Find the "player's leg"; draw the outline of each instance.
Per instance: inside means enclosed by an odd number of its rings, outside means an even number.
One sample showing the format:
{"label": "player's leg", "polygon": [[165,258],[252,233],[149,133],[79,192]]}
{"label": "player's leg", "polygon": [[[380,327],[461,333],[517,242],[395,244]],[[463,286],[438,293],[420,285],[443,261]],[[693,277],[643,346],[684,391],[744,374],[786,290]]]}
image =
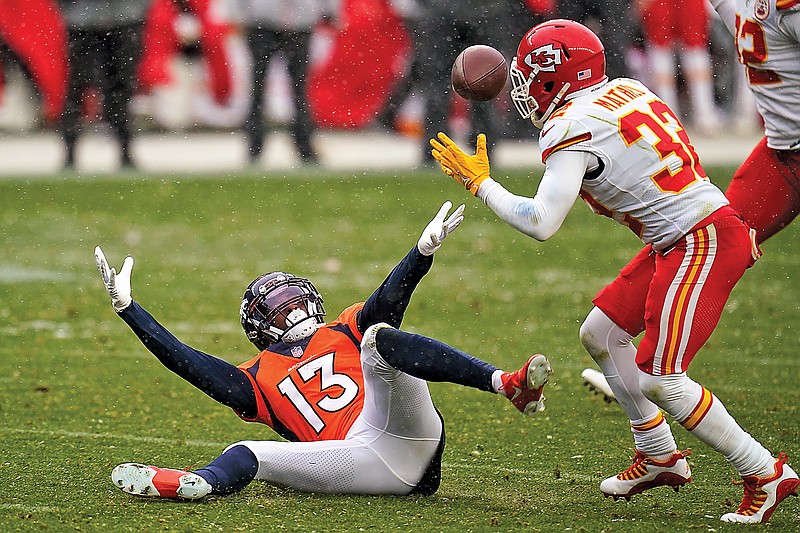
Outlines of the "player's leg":
{"label": "player's leg", "polygon": [[[785,464],[785,458],[776,459],[757,441],[740,427],[715,395],[686,376],[686,371],[693,358],[714,330],[733,287],[752,263],[752,246],[748,229],[738,217],[729,216],[691,234],[668,254],[659,257],[650,303],[656,308],[647,322],[647,331],[639,349],[637,361],[641,370],[639,381],[644,394],[678,421],[694,436],[724,456],[750,486],[746,488],[745,502],[738,512],[726,516],[729,521],[765,522],[779,502],[789,494],[795,492],[799,483],[796,474]],[[763,499],[751,497],[759,493],[765,495]]]}
{"label": "player's leg", "polygon": [[639,385],[636,361],[636,349],[631,340],[644,329],[644,310],[647,292],[654,273],[655,254],[649,246],[639,252],[621,271],[619,276],[593,299],[596,306],[589,314],[581,327],[581,341],[603,372],[610,387],[630,421],[636,452],[632,466],[619,474],[605,479],[599,487],[606,496],[626,498],[650,488],[662,485],[680,486],[691,479],[684,453],[679,452],[670,428],[658,407],[643,395]]}
{"label": "player's leg", "polygon": [[531,415],[544,409],[543,388],[552,373],[552,369],[546,357],[540,354],[532,355],[521,368],[514,372],[505,372],[486,362],[432,338],[410,333],[384,325],[375,325],[374,349],[395,369],[429,382],[450,382],[484,391],[498,393],[508,398],[521,412]]}
{"label": "player's leg", "polygon": [[239,491],[254,479],[258,469],[258,460],[250,449],[241,445],[233,445],[225,450],[220,456],[205,467],[192,472],[146,465],[137,463],[126,463],[116,466],[112,472],[112,482],[123,491],[133,495],[177,499],[200,499],[209,494],[226,495]]}
{"label": "player's leg", "polygon": [[746,161],[737,169],[729,186],[725,193],[733,208],[737,210],[749,226],[756,230],[758,242],[763,242],[789,224],[800,212],[800,152],[785,150],[773,150],[768,147],[766,137],[753,150]]}

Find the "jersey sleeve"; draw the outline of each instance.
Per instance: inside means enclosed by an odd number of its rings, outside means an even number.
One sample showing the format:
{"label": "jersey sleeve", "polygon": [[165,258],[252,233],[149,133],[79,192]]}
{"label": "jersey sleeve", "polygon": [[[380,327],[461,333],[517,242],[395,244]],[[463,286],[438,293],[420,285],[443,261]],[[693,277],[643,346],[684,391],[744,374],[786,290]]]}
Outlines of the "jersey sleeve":
{"label": "jersey sleeve", "polygon": [[358,320],[359,324],[358,330],[364,332],[370,326],[374,324],[384,322],[395,328],[399,328],[414,291],[422,279],[429,271],[433,262],[433,255],[429,256],[422,255],[415,244],[402,260],[398,263],[386,278],[367,300]]}
{"label": "jersey sleeve", "polygon": [[565,150],[593,152],[590,147],[590,141],[592,141],[593,135],[590,129],[580,121],[567,118],[561,118],[559,115],[565,110],[559,110],[559,112],[550,119],[545,125],[540,136],[539,143],[541,154],[542,162],[546,164],[548,158],[554,153]]}
{"label": "jersey sleeve", "polygon": [[734,0],[710,0],[713,7],[731,34],[735,34],[735,28],[736,6]]}
{"label": "jersey sleeve", "polygon": [[487,178],[479,190],[479,196],[496,215],[518,231],[539,241],[547,240],[557,232],[578,196],[590,155],[586,153],[564,151],[556,152],[546,165],[545,171],[534,197],[521,196],[511,193],[496,181]]}
{"label": "jersey sleeve", "polygon": [[797,0],[790,5],[788,5],[782,9],[779,7],[783,16],[780,18],[780,25],[783,30],[797,42],[800,43],[800,0]]}

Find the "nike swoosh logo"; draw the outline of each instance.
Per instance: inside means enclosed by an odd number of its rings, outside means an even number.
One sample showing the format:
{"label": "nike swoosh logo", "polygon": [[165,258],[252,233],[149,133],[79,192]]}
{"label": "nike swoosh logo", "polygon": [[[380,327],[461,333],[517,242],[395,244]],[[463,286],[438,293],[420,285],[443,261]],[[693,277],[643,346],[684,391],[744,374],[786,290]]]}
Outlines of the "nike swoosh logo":
{"label": "nike swoosh logo", "polygon": [[516,398],[522,394],[522,389],[518,387],[514,387],[514,395],[509,399],[513,402]]}

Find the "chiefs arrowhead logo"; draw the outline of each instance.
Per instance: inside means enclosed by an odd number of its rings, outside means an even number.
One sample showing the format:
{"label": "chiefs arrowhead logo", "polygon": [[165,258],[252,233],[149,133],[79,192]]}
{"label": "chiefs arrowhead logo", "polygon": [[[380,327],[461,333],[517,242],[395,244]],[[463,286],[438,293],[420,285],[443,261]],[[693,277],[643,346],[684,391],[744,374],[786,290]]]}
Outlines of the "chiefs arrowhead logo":
{"label": "chiefs arrowhead logo", "polygon": [[553,44],[549,43],[530,52],[524,59],[525,64],[531,68],[535,72],[555,72],[557,66],[562,65],[562,50],[553,46]]}

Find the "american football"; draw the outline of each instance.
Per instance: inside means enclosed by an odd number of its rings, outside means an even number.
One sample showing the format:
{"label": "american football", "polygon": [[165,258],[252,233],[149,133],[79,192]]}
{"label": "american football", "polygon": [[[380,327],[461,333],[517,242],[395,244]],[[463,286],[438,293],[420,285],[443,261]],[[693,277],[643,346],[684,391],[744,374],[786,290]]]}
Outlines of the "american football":
{"label": "american football", "polygon": [[468,100],[477,101],[487,101],[493,99],[502,91],[506,84],[508,75],[508,69],[506,61],[501,52],[488,45],[473,45],[462,51],[457,57],[452,67],[451,76],[452,87],[459,95]]}

